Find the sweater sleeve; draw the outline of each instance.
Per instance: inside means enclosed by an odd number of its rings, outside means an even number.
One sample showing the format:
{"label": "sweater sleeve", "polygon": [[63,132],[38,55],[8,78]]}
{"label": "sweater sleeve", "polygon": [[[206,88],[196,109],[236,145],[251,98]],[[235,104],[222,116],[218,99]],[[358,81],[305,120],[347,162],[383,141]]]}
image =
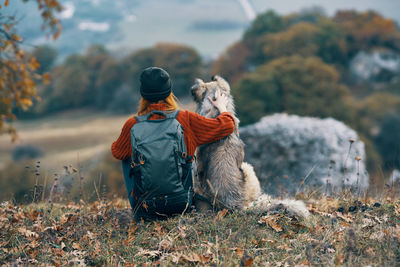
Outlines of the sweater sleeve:
{"label": "sweater sleeve", "polygon": [[130,156],[131,156],[131,144],[130,131],[132,127],[136,122],[136,120],[134,117],[130,117],[125,123],[123,127],[120,135],[117,140],[112,143],[111,147],[111,151],[113,156],[118,159],[123,160]]}
{"label": "sweater sleeve", "polygon": [[201,116],[197,113],[189,112],[190,116],[190,122],[191,128],[193,132],[196,144],[200,145],[217,141],[233,133],[235,125],[234,118],[230,113],[226,112],[221,113],[218,117],[214,118],[208,118]]}

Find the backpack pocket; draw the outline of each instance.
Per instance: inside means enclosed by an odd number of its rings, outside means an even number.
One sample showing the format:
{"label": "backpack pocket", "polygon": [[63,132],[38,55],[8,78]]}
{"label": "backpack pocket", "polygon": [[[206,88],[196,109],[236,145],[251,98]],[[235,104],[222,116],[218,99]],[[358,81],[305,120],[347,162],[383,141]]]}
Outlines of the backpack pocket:
{"label": "backpack pocket", "polygon": [[136,216],[140,218],[157,219],[161,219],[169,217],[169,216],[178,215],[191,210],[193,194],[193,190],[189,190],[183,192],[179,194],[162,196],[158,197],[154,197],[150,199],[146,199],[137,204],[140,205],[136,210]]}

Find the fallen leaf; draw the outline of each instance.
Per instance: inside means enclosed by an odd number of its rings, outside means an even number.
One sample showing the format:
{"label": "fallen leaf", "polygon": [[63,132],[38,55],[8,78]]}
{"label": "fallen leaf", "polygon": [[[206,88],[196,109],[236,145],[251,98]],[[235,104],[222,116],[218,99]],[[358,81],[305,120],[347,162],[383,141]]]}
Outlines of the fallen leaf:
{"label": "fallen leaf", "polygon": [[283,227],[281,225],[277,224],[274,218],[266,216],[264,216],[260,218],[259,223],[264,223],[272,228],[277,232],[281,232],[283,231]]}
{"label": "fallen leaf", "polygon": [[342,265],[344,261],[345,257],[343,254],[338,254],[335,259],[335,263],[338,267],[338,265]]}
{"label": "fallen leaf", "polygon": [[77,250],[82,250],[82,248],[79,243],[75,242],[72,244],[72,248],[73,248]]}
{"label": "fallen leaf", "polygon": [[240,248],[236,247],[235,250],[239,259],[242,259],[244,255],[244,251]]}
{"label": "fallen leaf", "polygon": [[224,210],[219,211],[216,216],[216,220],[220,220],[226,215],[228,211],[227,209],[222,209]]}
{"label": "fallen leaf", "polygon": [[254,259],[251,257],[246,257],[248,258],[244,259],[244,263],[243,266],[248,267],[252,266]]}
{"label": "fallen leaf", "polygon": [[366,249],[366,253],[370,255],[371,256],[375,256],[376,254],[375,250],[372,248],[370,247]]}

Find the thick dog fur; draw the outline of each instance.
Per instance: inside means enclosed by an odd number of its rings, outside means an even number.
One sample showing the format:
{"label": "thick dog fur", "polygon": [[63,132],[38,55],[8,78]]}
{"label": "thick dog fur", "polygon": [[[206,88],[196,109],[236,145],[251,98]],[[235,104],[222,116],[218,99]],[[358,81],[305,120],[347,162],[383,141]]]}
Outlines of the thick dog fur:
{"label": "thick dog fur", "polygon": [[267,195],[261,193],[260,183],[251,165],[243,161],[244,159],[244,145],[240,138],[238,129],[239,121],[235,115],[235,109],[233,99],[230,92],[230,86],[224,79],[218,76],[214,76],[211,82],[206,83],[200,79],[196,79],[195,83],[191,89],[193,97],[197,104],[197,113],[208,118],[214,118],[218,116],[219,112],[208,99],[209,96],[213,98],[217,89],[228,96],[227,111],[233,115],[235,119],[235,129],[233,133],[219,141],[201,146],[196,150],[198,178],[195,182],[195,191],[200,195],[206,198],[209,203],[198,203],[197,208],[202,210],[214,206],[221,208],[223,207],[231,209],[253,209],[260,212],[265,212],[275,210],[284,209],[290,213],[304,217],[308,217],[309,213],[302,201],[290,200],[289,199],[281,200],[274,199]]}

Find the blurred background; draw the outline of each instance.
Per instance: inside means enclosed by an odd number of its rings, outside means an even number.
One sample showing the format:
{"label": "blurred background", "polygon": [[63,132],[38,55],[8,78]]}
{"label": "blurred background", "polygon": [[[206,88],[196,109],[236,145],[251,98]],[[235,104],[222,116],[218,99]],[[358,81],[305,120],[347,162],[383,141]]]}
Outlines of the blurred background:
{"label": "blurred background", "polygon": [[50,73],[50,83],[37,82],[35,86],[40,99],[35,97],[30,109],[12,108],[18,119],[13,125],[17,131],[18,139],[12,143],[8,134],[0,135],[0,200],[13,198],[19,201],[31,201],[33,185],[41,184],[41,190],[50,190],[56,180],[59,184],[57,189],[77,198],[77,189],[73,185],[78,183],[88,199],[99,197],[93,186],[107,195],[126,194],[119,162],[111,157],[110,150],[111,142],[117,138],[125,120],[135,112],[139,100],[138,77],[143,68],[154,65],[164,67],[173,77],[174,91],[186,109],[194,109],[189,90],[196,76],[208,81],[212,75],[219,74],[231,84],[242,127],[256,122],[263,116],[280,112],[323,118],[331,117],[343,122],[356,131],[365,145],[367,156],[364,160],[367,167],[371,186],[382,188],[400,167],[400,26],[400,2],[392,0],[339,0],[333,1],[291,0],[281,1],[249,0],[173,0],[167,1],[145,0],[59,0],[62,9],[53,13],[63,31],[55,41],[42,30],[44,8],[38,10],[38,1],[12,0],[0,10],[0,19],[11,15],[17,20],[16,31],[23,39],[21,46],[29,57],[35,57],[41,66],[35,71],[40,75]]}

